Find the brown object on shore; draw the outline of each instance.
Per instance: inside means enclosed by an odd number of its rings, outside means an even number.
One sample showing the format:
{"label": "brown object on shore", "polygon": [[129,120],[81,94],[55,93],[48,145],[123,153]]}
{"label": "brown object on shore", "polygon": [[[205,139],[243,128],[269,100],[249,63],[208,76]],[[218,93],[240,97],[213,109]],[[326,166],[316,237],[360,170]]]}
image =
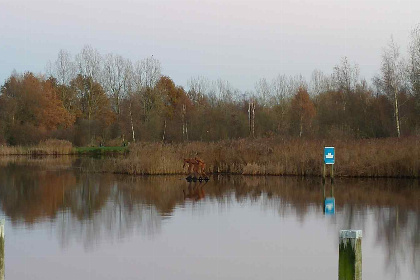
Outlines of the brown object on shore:
{"label": "brown object on shore", "polygon": [[183,163],[184,161],[183,168],[188,164],[188,174],[189,176],[192,172],[193,170],[195,176],[196,175],[200,175],[206,176],[205,169],[206,164],[205,163],[202,159],[196,157],[194,158],[184,158]]}
{"label": "brown object on shore", "polygon": [[184,169],[187,164],[188,164],[188,175],[190,175],[191,174],[194,167],[197,163],[197,161],[193,158],[184,158],[183,161],[183,167]]}
{"label": "brown object on shore", "polygon": [[198,172],[198,174],[205,176],[206,176],[205,169],[206,165],[204,161],[199,158],[196,157],[194,158],[197,163],[196,166],[196,170],[194,171]]}

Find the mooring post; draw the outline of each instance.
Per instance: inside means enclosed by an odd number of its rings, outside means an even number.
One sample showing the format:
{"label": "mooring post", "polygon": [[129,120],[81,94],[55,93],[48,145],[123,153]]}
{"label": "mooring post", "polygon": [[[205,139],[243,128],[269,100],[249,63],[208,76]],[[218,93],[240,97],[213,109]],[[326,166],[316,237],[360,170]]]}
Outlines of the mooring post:
{"label": "mooring post", "polygon": [[323,175],[323,179],[325,182],[326,176],[326,165],[331,165],[331,172],[330,174],[331,180],[332,183],[334,179],[334,175],[333,166],[335,162],[335,148],[333,147],[324,147],[324,158]]}
{"label": "mooring post", "polygon": [[4,280],[5,278],[5,263],[4,246],[5,244],[4,239],[4,219],[2,220],[0,220],[0,280]]}
{"label": "mooring post", "polygon": [[362,238],[362,230],[340,230],[339,247],[339,267],[338,280],[362,280],[362,244],[361,246]]}

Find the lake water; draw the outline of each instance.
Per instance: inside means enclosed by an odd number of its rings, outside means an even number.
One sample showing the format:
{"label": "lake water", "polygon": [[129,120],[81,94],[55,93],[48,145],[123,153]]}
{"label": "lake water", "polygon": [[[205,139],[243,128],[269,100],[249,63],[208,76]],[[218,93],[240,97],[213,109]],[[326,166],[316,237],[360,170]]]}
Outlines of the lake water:
{"label": "lake water", "polygon": [[[5,279],[223,279],[337,279],[339,230],[344,229],[363,229],[362,249],[363,263],[363,279],[420,279],[420,189],[418,181],[397,179],[337,179],[332,189],[329,181],[323,188],[320,178],[222,176],[214,177],[207,183],[187,183],[182,176],[165,176],[143,177],[84,173],[79,160],[71,159],[24,160],[0,161],[0,219],[5,219]],[[326,197],[335,197],[335,215],[324,214],[324,201]]]}

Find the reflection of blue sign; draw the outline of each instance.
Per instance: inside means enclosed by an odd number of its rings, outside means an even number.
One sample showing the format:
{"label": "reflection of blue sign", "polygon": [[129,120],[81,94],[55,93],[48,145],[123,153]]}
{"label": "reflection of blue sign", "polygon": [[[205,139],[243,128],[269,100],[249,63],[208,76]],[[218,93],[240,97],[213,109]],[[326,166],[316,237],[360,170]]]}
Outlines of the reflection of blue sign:
{"label": "reflection of blue sign", "polygon": [[326,198],[324,204],[324,211],[326,215],[334,215],[335,213],[335,198],[333,197],[328,197],[330,198]]}
{"label": "reflection of blue sign", "polygon": [[334,164],[335,162],[335,154],[334,147],[325,147],[324,150],[324,163],[327,164]]}

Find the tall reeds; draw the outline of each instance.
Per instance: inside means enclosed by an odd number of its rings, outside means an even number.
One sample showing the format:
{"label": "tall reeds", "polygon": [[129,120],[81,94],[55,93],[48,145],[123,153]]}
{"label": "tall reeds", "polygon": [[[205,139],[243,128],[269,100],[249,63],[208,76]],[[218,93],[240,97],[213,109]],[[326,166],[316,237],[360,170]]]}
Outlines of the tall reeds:
{"label": "tall reeds", "polygon": [[181,174],[186,172],[182,167],[182,159],[196,156],[201,158],[207,163],[206,172],[211,173],[224,173],[250,175],[281,175],[320,176],[323,162],[323,146],[335,146],[336,153],[335,176],[371,177],[420,177],[420,147],[418,138],[361,140],[337,141],[325,142],[327,141],[292,139],[288,140],[273,138],[271,139],[241,140],[214,142],[210,143],[196,142],[181,144],[143,143],[132,145],[127,157],[111,159],[111,163],[104,165],[104,171],[132,174]]}
{"label": "tall reeds", "polygon": [[0,146],[0,155],[68,155],[73,153],[73,147],[71,142],[63,140],[52,139],[48,139],[39,143],[38,145],[25,147],[21,146]]}
{"label": "tall reeds", "polygon": [[[100,162],[95,164],[94,172],[103,172],[145,175],[172,174],[184,174],[187,170],[183,169],[183,158],[198,157],[206,161],[206,173],[222,173],[252,175],[285,175],[308,176],[320,176],[322,171],[324,146],[334,146],[336,150],[336,163],[334,167],[336,176],[346,177],[409,177],[416,178],[420,177],[420,137],[398,139],[394,138],[378,139],[324,141],[318,140],[270,138],[260,139],[247,139],[212,142],[164,143],[139,143],[130,145],[128,154],[123,156],[105,157]],[[70,142],[58,140],[48,140],[33,147],[0,147],[0,155],[60,155],[76,153]]]}

